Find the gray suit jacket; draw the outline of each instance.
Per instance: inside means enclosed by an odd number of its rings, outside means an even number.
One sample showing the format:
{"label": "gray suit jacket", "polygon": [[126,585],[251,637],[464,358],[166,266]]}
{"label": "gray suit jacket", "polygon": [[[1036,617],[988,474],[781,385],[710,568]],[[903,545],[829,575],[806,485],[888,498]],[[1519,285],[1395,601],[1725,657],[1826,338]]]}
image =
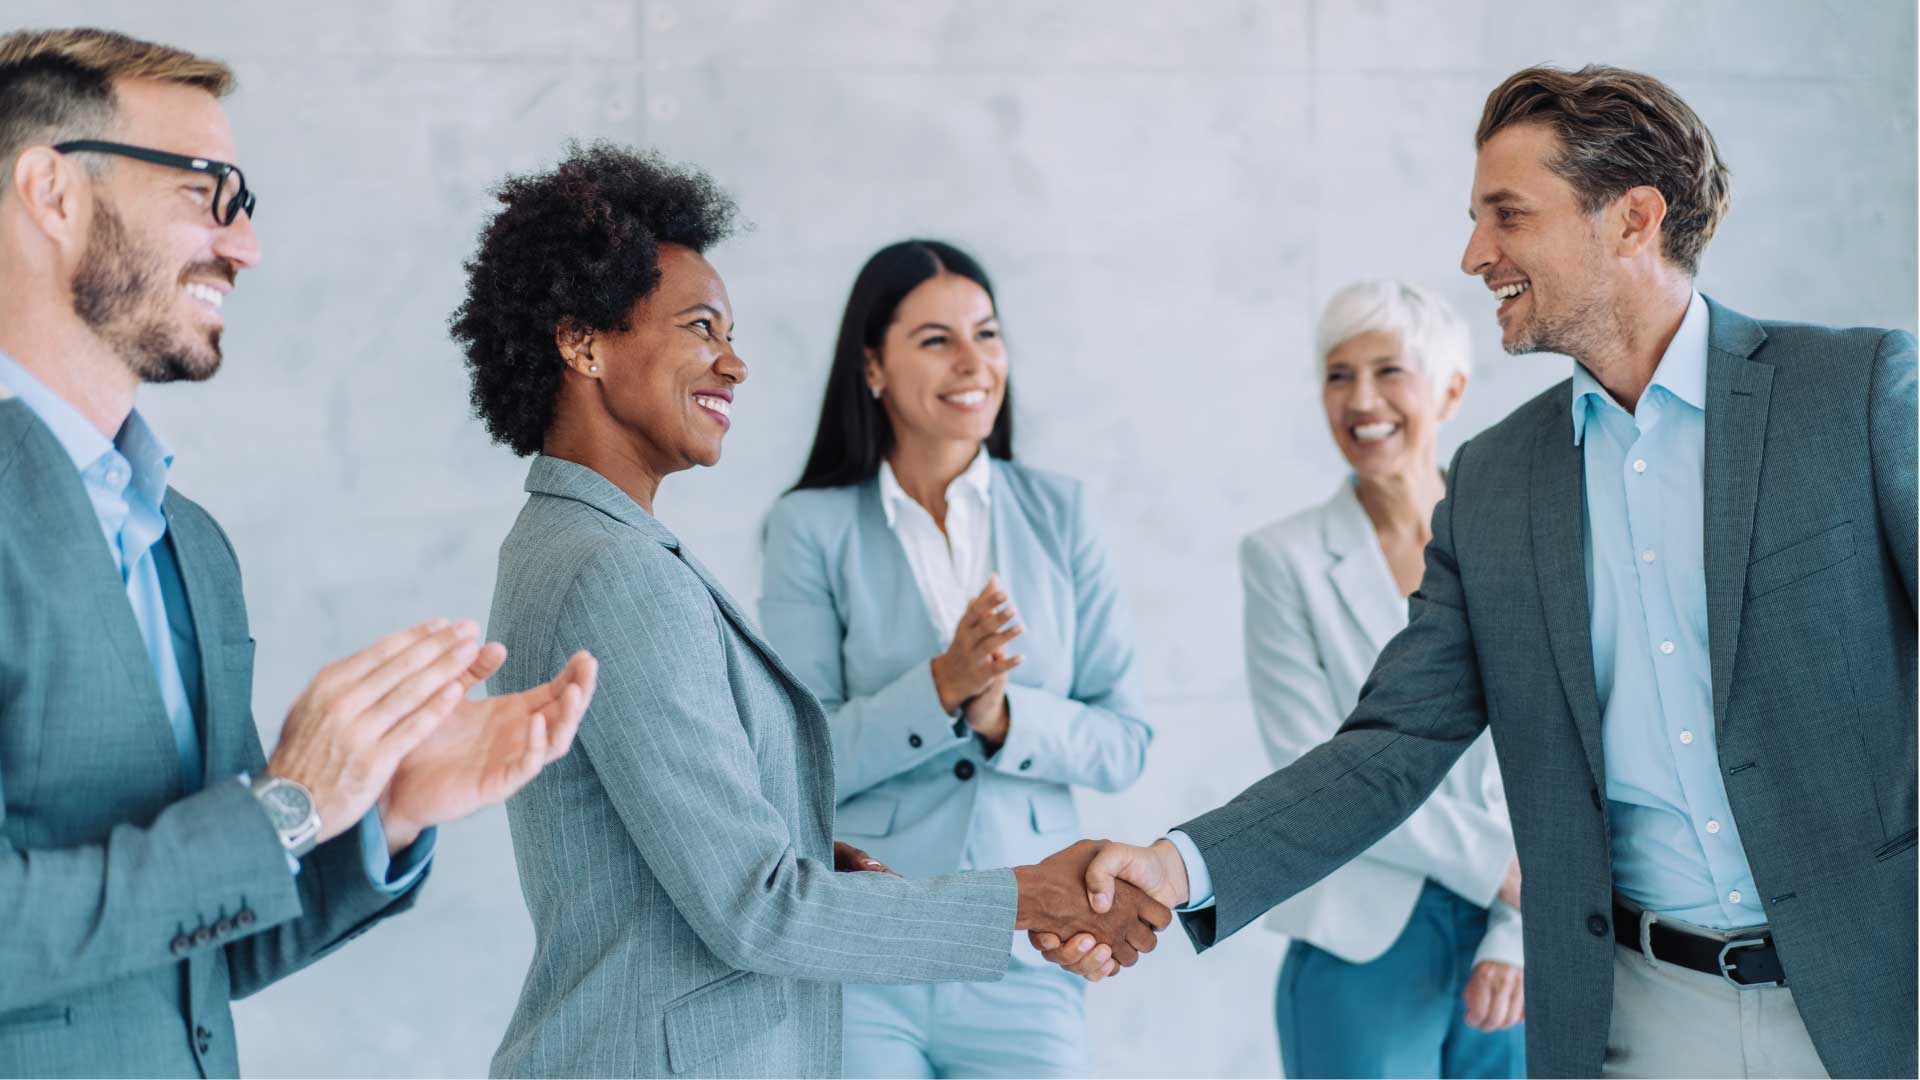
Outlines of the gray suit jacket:
{"label": "gray suit jacket", "polygon": [[600,659],[598,687],[572,753],[548,767],[507,804],[520,880],[536,931],[535,954],[514,1016],[492,1063],[496,1075],[825,1076],[840,1071],[840,982],[924,982],[998,979],[1007,968],[1017,893],[1009,870],[986,871],[915,881],[874,873],[835,874],[832,864],[834,781],[828,721],[819,703],[770,649],[723,590],[665,527],[596,471],[564,460],[535,457],[525,486],[532,495],[502,547],[489,633],[510,649],[492,689],[506,693],[536,685],[578,648]]}
{"label": "gray suit jacket", "polygon": [[0,401],[0,1076],[218,1076],[238,1073],[229,999],[245,996],[327,953],[386,915],[410,906],[419,886],[396,900],[368,883],[353,830],[313,851],[295,878],[269,820],[236,776],[266,765],[250,710],[253,651],[236,558],[223,532],[203,509],[172,490],[163,503],[198,642],[204,787],[184,796],[172,730],[126,592],[73,461],[29,408],[11,398]]}
{"label": "gray suit jacket", "polygon": [[[1726,787],[1796,1001],[1823,1061],[1832,1075],[1915,1075],[1916,368],[1914,339],[1907,333],[1758,322],[1711,303],[1706,444],[1705,566],[1715,722]],[[1570,437],[1570,383],[1559,384],[1460,448],[1407,626],[1387,647],[1336,738],[1186,826],[1212,874],[1217,906],[1183,918],[1198,947],[1211,946],[1362,851],[1415,810],[1484,728],[1491,724],[1524,874],[1528,1068],[1537,1075],[1598,1076],[1606,1047],[1612,974],[1611,867],[1602,747],[1583,563],[1583,458]]]}

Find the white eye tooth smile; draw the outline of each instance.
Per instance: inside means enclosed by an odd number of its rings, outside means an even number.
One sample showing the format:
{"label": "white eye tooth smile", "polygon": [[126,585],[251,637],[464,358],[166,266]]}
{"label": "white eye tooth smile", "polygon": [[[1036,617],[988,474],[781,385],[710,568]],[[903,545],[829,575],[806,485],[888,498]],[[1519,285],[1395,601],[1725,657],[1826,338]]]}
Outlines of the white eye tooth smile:
{"label": "white eye tooth smile", "polygon": [[1399,424],[1385,421],[1358,425],[1352,428],[1352,434],[1358,441],[1367,442],[1381,441],[1391,436],[1399,430]]}
{"label": "white eye tooth smile", "polygon": [[984,390],[975,389],[951,394],[941,395],[942,399],[952,403],[964,406],[969,406],[977,405],[985,401],[987,395]]}
{"label": "white eye tooth smile", "polygon": [[730,402],[718,397],[707,395],[695,395],[694,400],[700,405],[725,417],[730,415]]}
{"label": "white eye tooth smile", "polygon": [[222,293],[212,287],[196,283],[189,283],[184,288],[188,295],[204,303],[217,310],[222,306],[224,297]]}
{"label": "white eye tooth smile", "polygon": [[1497,300],[1503,301],[1524,293],[1529,287],[1529,283],[1524,281],[1507,285],[1494,290],[1494,294]]}

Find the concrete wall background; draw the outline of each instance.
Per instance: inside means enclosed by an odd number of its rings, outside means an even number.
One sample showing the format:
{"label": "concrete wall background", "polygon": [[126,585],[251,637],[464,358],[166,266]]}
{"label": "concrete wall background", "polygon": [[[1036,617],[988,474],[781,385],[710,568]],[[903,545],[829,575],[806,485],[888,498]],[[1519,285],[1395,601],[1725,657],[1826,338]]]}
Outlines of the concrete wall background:
{"label": "concrete wall background", "polygon": [[[485,618],[498,543],[520,503],[524,464],[489,443],[466,409],[464,373],[444,330],[493,182],[553,162],[567,137],[615,138],[700,164],[735,193],[755,229],[712,253],[736,301],[742,354],[753,364],[722,466],[666,483],[658,511],[747,604],[757,596],[757,522],[804,456],[844,292],[872,249],[914,233],[968,245],[997,278],[1019,385],[1022,456],[1090,482],[1133,603],[1158,738],[1144,780],[1122,797],[1081,797],[1090,831],[1143,839],[1231,795],[1264,772],[1241,671],[1234,541],[1256,525],[1326,497],[1341,473],[1318,412],[1309,328],[1323,298],[1352,277],[1393,273],[1437,286],[1468,314],[1480,370],[1444,450],[1567,373],[1563,359],[1502,356],[1485,291],[1458,271],[1474,126],[1485,92],[1525,63],[1610,61],[1667,78],[1711,125],[1734,171],[1734,212],[1706,257],[1700,287],[1755,315],[1915,328],[1915,10],[1907,0],[1572,3],[1086,0],[777,3],[770,0],[544,0],[540,3],[362,0],[303,6],[125,0],[9,0],[2,26],[101,24],[228,59],[243,81],[229,107],[259,206],[266,261],[231,298],[226,370],[209,385],[147,392],[143,406],[178,448],[177,483],[217,512],[241,550],[260,651],[255,708],[270,746],[286,705],[317,666],[394,627],[436,612]],[[532,945],[501,813],[444,829],[435,875],[418,910],[240,1007],[243,1065],[252,1076],[482,1074],[513,1005]],[[1283,940],[1256,928],[1201,961],[1181,939],[1089,997],[1096,1066],[1106,1076],[1275,1075],[1270,995]]]}

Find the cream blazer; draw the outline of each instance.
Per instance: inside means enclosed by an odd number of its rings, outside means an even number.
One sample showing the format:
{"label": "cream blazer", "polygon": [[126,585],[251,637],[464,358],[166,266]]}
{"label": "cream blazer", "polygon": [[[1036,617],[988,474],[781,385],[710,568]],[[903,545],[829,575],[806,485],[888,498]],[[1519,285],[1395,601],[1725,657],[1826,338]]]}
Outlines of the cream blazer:
{"label": "cream blazer", "polygon": [[[1247,669],[1257,723],[1275,768],[1285,767],[1333,736],[1354,705],[1381,649],[1407,624],[1407,609],[1350,478],[1325,503],[1269,525],[1243,539],[1238,553],[1245,595],[1244,630]],[[1490,738],[1484,731],[1455,765],[1435,793],[1402,824],[1353,861],[1275,908],[1266,919],[1270,929],[1299,938],[1352,963],[1368,963],[1383,954],[1400,935],[1428,878],[1490,912],[1489,928],[1475,959],[1522,964],[1520,913],[1494,897],[1515,853],[1506,802]]]}

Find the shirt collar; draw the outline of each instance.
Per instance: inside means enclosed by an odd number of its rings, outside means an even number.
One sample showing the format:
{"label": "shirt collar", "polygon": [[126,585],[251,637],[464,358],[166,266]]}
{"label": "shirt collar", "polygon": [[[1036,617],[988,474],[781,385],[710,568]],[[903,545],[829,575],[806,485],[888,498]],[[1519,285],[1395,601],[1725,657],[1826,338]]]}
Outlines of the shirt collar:
{"label": "shirt collar", "polygon": [[[1648,390],[1658,386],[1672,396],[1703,412],[1706,406],[1706,376],[1710,315],[1704,298],[1696,290],[1691,296],[1685,315],[1657,366]],[[1591,408],[1619,407],[1595,377],[1583,366],[1576,362],[1572,383],[1572,420],[1574,445],[1581,445]]]}
{"label": "shirt collar", "polygon": [[[947,486],[946,495],[950,504],[958,494],[971,494],[983,505],[989,504],[992,471],[990,456],[983,444],[967,468]],[[903,489],[889,463],[883,459],[879,471],[879,484],[882,504],[889,527],[894,527],[899,507],[914,500]]]}
{"label": "shirt collar", "polygon": [[64,449],[79,472],[85,473],[105,455],[116,448],[128,459],[136,486],[157,506],[164,492],[174,455],[136,408],[131,412],[114,440],[110,441],[72,405],[11,358],[0,351],[0,382],[32,410]]}

